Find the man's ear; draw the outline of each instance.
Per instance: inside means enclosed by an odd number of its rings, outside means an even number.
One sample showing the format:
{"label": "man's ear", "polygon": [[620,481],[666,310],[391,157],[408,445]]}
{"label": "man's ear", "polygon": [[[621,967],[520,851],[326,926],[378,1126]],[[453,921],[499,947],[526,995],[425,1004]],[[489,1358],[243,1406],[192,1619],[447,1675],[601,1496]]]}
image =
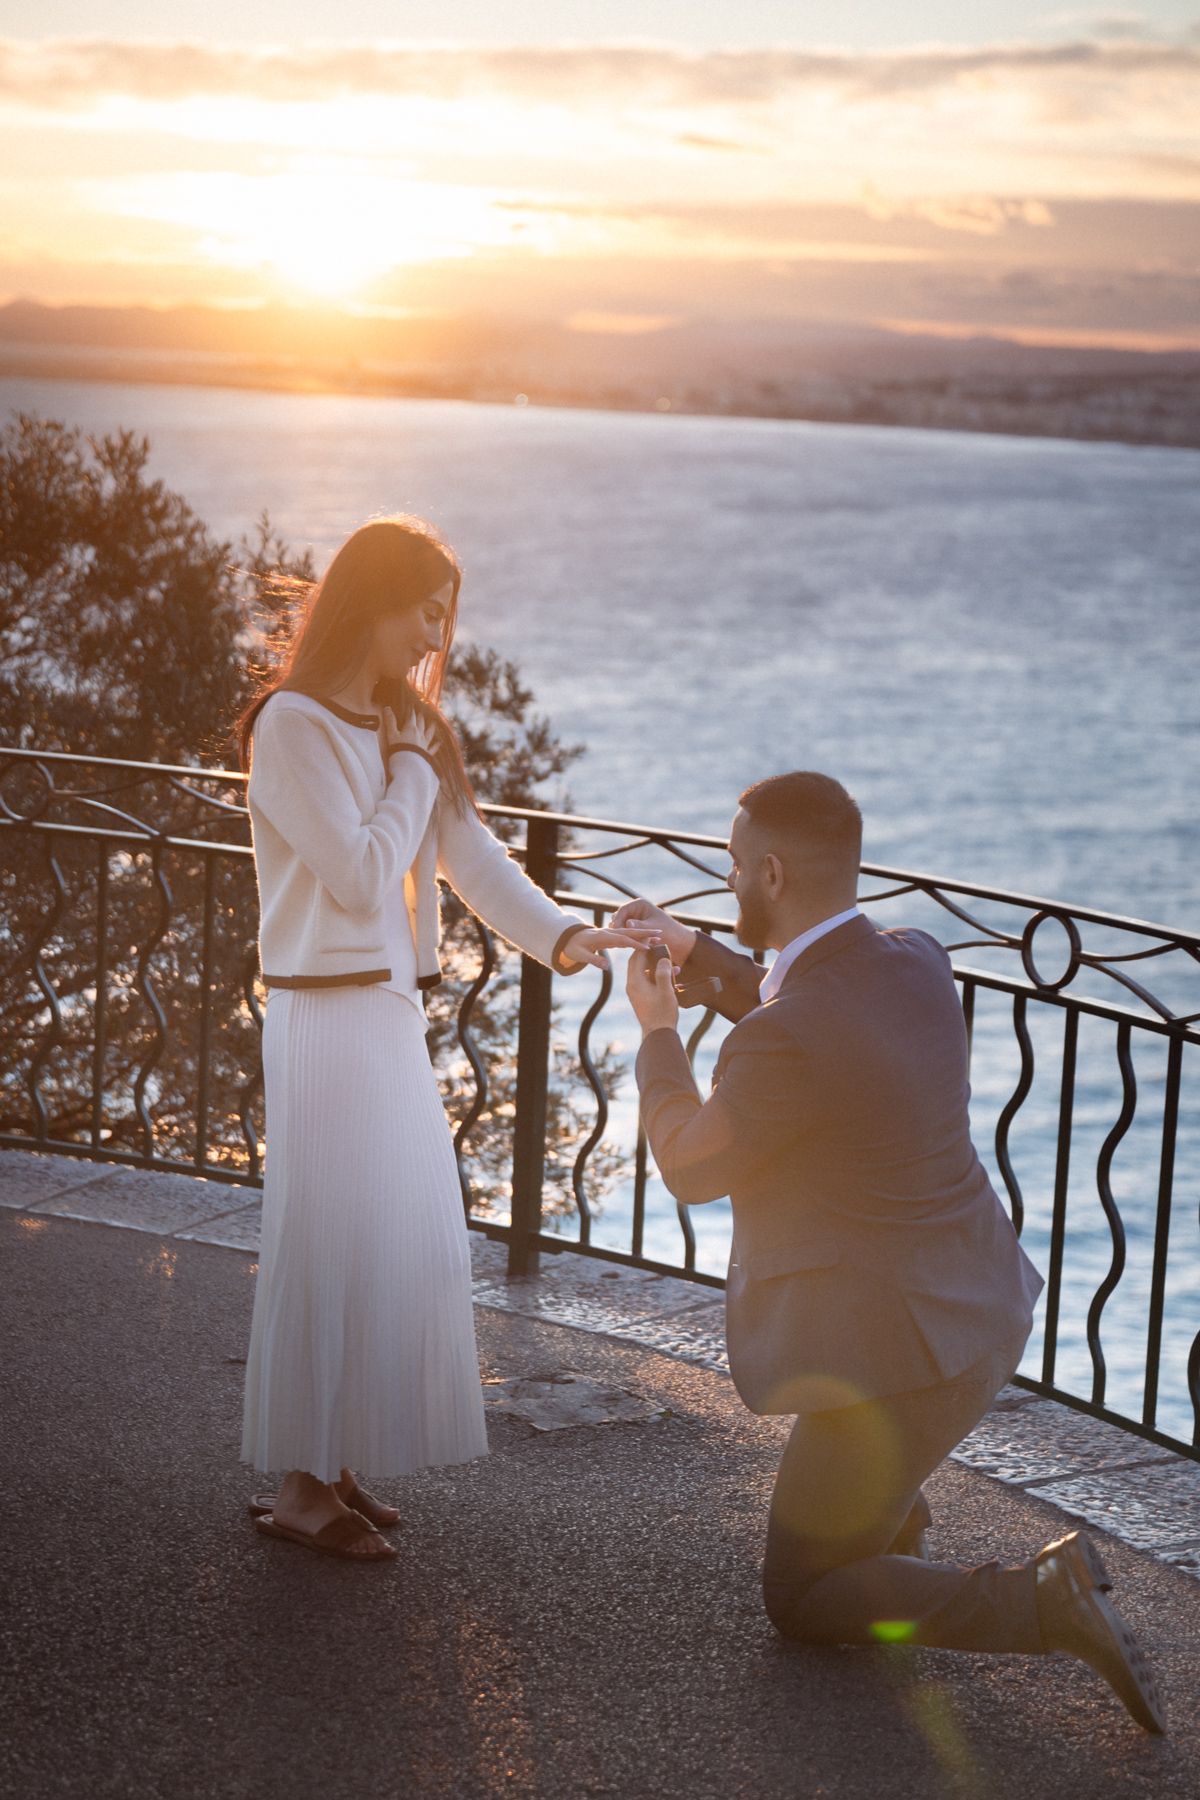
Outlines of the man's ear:
{"label": "man's ear", "polygon": [[784,869],[780,858],[773,853],[769,852],[765,855],[763,864],[765,881],[768,894],[772,900],[778,899],[784,885]]}

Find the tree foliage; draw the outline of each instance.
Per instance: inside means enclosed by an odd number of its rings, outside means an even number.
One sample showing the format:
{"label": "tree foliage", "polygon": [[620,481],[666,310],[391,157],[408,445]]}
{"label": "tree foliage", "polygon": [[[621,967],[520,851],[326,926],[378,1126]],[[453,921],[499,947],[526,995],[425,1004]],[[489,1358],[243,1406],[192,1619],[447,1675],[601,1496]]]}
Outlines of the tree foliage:
{"label": "tree foliage", "polygon": [[[6,770],[2,794],[8,814],[88,825],[89,836],[0,831],[3,952],[0,1129],[84,1142],[97,1129],[106,1145],[244,1168],[261,1132],[256,893],[248,855],[206,853],[198,844],[249,845],[239,786],[200,775],[229,763],[229,728],[288,637],[297,596],[316,570],[272,533],[268,518],[237,548],[214,537],[184,499],[150,474],[148,441],[127,431],[95,440],[61,423],[19,415],[0,433],[0,741],[10,746],[195,769],[192,779],[49,763]],[[471,643],[454,651],[446,696],[480,800],[535,807],[544,783],[562,776],[580,751],[558,740],[510,661]],[[472,1128],[464,1164],[478,1209],[504,1208],[510,1165],[520,959],[498,943],[497,968],[471,1014],[472,1037],[487,1072],[488,1104]],[[476,1098],[475,1075],[458,1042],[458,1003],[480,967],[480,932],[453,895],[445,902],[447,983],[432,1003],[430,1045],[452,1116],[463,1117]],[[594,1102],[559,1052],[548,1107],[547,1212],[571,1210],[570,1160],[593,1121]],[[599,1196],[620,1165],[603,1144],[589,1162],[589,1188]],[[98,1109],[91,1075],[98,1064],[104,1080]],[[618,1073],[607,1055],[599,1060],[610,1083]]]}

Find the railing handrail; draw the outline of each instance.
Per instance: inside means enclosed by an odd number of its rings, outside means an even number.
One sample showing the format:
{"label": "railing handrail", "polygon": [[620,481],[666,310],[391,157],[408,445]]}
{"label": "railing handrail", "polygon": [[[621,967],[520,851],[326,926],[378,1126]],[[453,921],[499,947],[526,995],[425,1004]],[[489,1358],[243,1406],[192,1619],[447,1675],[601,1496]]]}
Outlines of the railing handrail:
{"label": "railing handrail", "polygon": [[[865,877],[897,882],[917,893],[943,892],[1073,919],[1111,929],[1169,939],[1174,946],[1200,954],[1200,931],[1086,907],[1064,900],[971,882],[929,871],[908,869],[863,861],[859,872]],[[490,817],[528,823],[534,820],[568,829],[599,831],[642,839],[646,844],[665,848],[675,843],[726,853],[728,845],[725,837],[588,815],[481,801],[479,810]],[[147,775],[230,782],[244,787],[249,779],[245,772],[212,766],[155,763],[22,747],[0,746],[0,759],[95,766]],[[207,840],[166,839],[174,847],[219,848]],[[704,921],[711,926],[727,925],[727,921],[711,918]],[[0,818],[0,824],[38,822]],[[55,822],[52,829],[71,829]],[[233,851],[246,846],[220,846]]]}

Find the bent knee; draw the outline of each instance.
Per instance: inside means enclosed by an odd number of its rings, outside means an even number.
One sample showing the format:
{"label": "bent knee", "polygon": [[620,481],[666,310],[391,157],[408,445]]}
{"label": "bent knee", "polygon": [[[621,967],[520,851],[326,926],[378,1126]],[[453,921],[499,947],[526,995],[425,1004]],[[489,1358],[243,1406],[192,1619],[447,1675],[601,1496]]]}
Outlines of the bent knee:
{"label": "bent knee", "polygon": [[781,1578],[764,1571],[762,1582],[763,1605],[770,1622],[779,1634],[790,1641],[813,1643],[826,1643],[830,1641],[824,1634],[807,1602],[814,1581]]}

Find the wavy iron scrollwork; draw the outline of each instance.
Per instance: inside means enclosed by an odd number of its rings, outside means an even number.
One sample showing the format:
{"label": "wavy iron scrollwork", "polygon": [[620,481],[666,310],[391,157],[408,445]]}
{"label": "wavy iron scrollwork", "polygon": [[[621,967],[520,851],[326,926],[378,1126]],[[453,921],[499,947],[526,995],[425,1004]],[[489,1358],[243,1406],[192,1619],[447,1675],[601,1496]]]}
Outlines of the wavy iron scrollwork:
{"label": "wavy iron scrollwork", "polygon": [[609,1114],[608,1097],[599,1071],[591,1053],[590,1036],[592,1027],[606,1003],[613,989],[613,978],[610,966],[603,970],[597,996],[581,1022],[578,1039],[578,1054],[583,1073],[596,1101],[597,1115],[593,1129],[580,1147],[573,1164],[572,1184],[579,1220],[580,1242],[586,1245],[590,1240],[593,1211],[586,1192],[584,1177],[588,1161],[607,1129]]}
{"label": "wavy iron scrollwork", "polygon": [[[245,800],[246,777],[235,770],[123,762],[113,759],[78,757],[67,753],[28,751],[0,748],[0,819],[14,823],[31,823],[97,830],[107,828],[155,841],[169,837],[185,823],[189,832],[236,820],[240,828],[248,824]],[[13,804],[3,790],[26,773],[35,774],[43,788],[34,805]],[[231,797],[223,799],[210,788],[227,787]],[[171,797],[189,802],[185,812],[171,802]]]}
{"label": "wavy iron scrollwork", "polygon": [[1137,1103],[1137,1085],[1131,1049],[1131,1025],[1124,1020],[1117,1029],[1117,1057],[1122,1083],[1122,1106],[1118,1117],[1102,1146],[1097,1164],[1097,1193],[1109,1227],[1112,1244],[1110,1267],[1094,1296],[1088,1311],[1086,1336],[1093,1367],[1093,1402],[1101,1405],[1105,1399],[1107,1370],[1100,1338],[1100,1325],[1104,1307],[1123,1276],[1126,1259],[1126,1241],[1123,1221],[1112,1191],[1111,1174],[1115,1152],[1132,1125]]}
{"label": "wavy iron scrollwork", "polygon": [[496,966],[496,951],[491,932],[473,915],[468,915],[480,944],[481,960],[479,972],[462,999],[457,1014],[457,1038],[471,1068],[475,1084],[475,1093],[471,1106],[456,1128],[453,1143],[464,1207],[469,1216],[473,1200],[472,1186],[466,1167],[466,1143],[470,1132],[486,1108],[488,1100],[487,1069],[471,1030],[472,1013]]}
{"label": "wavy iron scrollwork", "polygon": [[238,1116],[248,1154],[250,1178],[256,1180],[261,1177],[262,1145],[252,1110],[263,1091],[263,1072],[261,1045],[264,1016],[257,992],[258,962],[257,945],[250,945],[244,955],[242,965],[242,994],[244,1002],[256,1027],[254,1038],[256,1053],[254,1063],[238,1091]]}
{"label": "wavy iron scrollwork", "polygon": [[1031,1090],[1034,1071],[1034,1053],[1027,1021],[1027,996],[1018,993],[1013,1000],[1013,1025],[1021,1056],[1021,1062],[1016,1084],[997,1121],[995,1140],[996,1159],[1009,1196],[1011,1214],[1016,1231],[1020,1236],[1024,1221],[1024,1204],[1022,1191],[1014,1170],[1009,1150],[1009,1136],[1012,1123]]}
{"label": "wavy iron scrollwork", "polygon": [[138,1068],[134,1088],[134,1107],[143,1131],[143,1152],[148,1159],[154,1156],[154,1125],[145,1099],[148,1080],[159,1062],[166,1042],[167,1018],[154,982],[151,961],[167,932],[173,905],[173,895],[163,867],[163,843],[156,843],[151,854],[152,878],[159,897],[157,919],[141,945],[135,972],[135,988],[142,998],[153,1021],[153,1031],[147,1051]]}
{"label": "wavy iron scrollwork", "polygon": [[36,1135],[41,1142],[47,1138],[48,1115],[40,1088],[41,1073],[53,1051],[62,1042],[62,1015],[58,996],[46,969],[42,953],[61,920],[67,905],[68,891],[59,862],[53,852],[53,841],[47,837],[44,847],[46,868],[55,899],[31,947],[31,969],[35,983],[49,1011],[49,1027],[30,1064],[27,1075],[27,1082],[36,1121]]}

